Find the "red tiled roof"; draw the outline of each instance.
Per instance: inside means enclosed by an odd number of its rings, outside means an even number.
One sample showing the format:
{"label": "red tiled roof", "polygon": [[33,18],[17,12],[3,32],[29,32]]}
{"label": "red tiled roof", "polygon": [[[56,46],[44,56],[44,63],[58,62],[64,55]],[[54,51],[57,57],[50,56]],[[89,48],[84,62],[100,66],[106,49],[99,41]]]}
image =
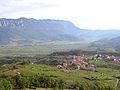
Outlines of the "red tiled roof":
{"label": "red tiled roof", "polygon": [[57,65],[57,67],[63,67],[61,65]]}
{"label": "red tiled roof", "polygon": [[68,71],[65,69],[61,69],[61,71]]}

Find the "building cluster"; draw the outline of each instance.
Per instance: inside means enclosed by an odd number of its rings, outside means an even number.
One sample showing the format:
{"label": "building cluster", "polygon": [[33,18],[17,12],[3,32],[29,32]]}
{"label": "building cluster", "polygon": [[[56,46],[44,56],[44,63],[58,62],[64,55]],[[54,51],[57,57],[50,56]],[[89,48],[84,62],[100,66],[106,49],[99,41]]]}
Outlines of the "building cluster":
{"label": "building cluster", "polygon": [[91,57],[86,56],[82,55],[84,56],[75,56],[69,55],[67,58],[66,62],[64,63],[62,64],[64,65],[57,65],[58,68],[67,68],[65,69],[61,69],[61,71],[65,71],[66,73],[66,69],[82,69],[86,70],[93,71],[95,70],[95,66],[94,65],[90,65],[86,62],[85,61],[89,59],[91,59]]}
{"label": "building cluster", "polygon": [[91,59],[98,60],[103,60],[108,59],[112,59],[116,58],[116,57],[112,55],[113,56],[106,55],[96,54],[92,56],[91,55]]}
{"label": "building cluster", "polygon": [[97,60],[105,60],[106,59],[115,63],[120,63],[120,57],[117,57],[113,55],[112,56],[106,55],[96,54],[95,56],[94,54],[94,59]]}
{"label": "building cluster", "polygon": [[112,55],[113,56],[108,55],[94,54],[96,55],[89,56],[81,55],[83,56],[68,55],[70,56],[66,57],[67,60],[61,65],[57,65],[58,68],[61,68],[61,71],[67,72],[67,69],[81,69],[91,71],[95,71],[95,65],[87,63],[88,60],[95,60],[95,61],[99,60],[103,60],[103,61],[107,59],[108,60],[110,60],[114,62],[115,63],[120,63],[120,58],[116,57]]}
{"label": "building cluster", "polygon": [[120,58],[115,58],[114,61],[116,63],[120,63]]}

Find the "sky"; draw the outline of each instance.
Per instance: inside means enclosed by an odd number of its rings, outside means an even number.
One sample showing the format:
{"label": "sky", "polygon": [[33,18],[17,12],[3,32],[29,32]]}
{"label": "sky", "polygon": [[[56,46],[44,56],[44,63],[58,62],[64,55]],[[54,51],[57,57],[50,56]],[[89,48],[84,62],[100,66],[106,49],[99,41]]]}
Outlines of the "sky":
{"label": "sky", "polygon": [[94,29],[92,30],[101,29],[120,29],[120,0],[0,0],[0,18],[18,18],[22,17],[40,19],[51,19],[66,20],[70,21],[80,28],[87,29]]}

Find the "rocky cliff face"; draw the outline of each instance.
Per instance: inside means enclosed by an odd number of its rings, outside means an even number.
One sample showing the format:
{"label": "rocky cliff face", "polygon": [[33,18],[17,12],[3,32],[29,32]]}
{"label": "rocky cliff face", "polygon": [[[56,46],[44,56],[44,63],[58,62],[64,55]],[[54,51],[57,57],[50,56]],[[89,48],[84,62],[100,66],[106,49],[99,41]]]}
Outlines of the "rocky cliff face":
{"label": "rocky cliff face", "polygon": [[0,29],[2,30],[7,29],[5,30],[10,30],[18,28],[22,28],[24,25],[24,19],[20,18],[22,19],[18,19],[14,20],[16,19],[11,19],[1,18],[0,21]]}

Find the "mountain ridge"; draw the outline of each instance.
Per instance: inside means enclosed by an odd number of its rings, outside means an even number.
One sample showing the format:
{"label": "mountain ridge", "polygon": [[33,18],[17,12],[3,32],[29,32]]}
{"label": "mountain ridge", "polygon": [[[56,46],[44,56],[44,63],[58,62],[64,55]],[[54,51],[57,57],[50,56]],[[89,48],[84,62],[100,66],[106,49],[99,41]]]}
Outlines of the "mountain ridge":
{"label": "mountain ridge", "polygon": [[[0,42],[1,42],[0,44],[6,44],[11,42],[20,41],[26,42],[27,41],[31,43],[33,43],[32,40],[34,41],[35,40],[39,40],[41,42],[48,41],[46,42],[51,41],[79,41],[80,39],[74,35],[73,34],[73,33],[77,33],[77,29],[78,30],[80,29],[78,28],[71,23],[71,22],[60,20],[47,20],[49,19],[43,20],[29,19],[25,18],[13,19],[9,19],[4,18],[0,19]],[[74,28],[74,32],[73,30]],[[72,34],[71,32],[72,30]]]}
{"label": "mountain ridge", "polygon": [[89,43],[100,40],[104,41],[104,39],[111,39],[120,36],[120,30],[116,30],[112,29],[108,30],[95,30],[83,29],[79,28],[76,26],[71,22],[63,20],[55,20],[47,19],[37,20],[33,18],[28,18],[20,17],[22,18],[14,19],[0,18],[0,45],[5,46],[5,45],[10,46],[16,46],[33,45],[38,45],[43,42],[61,41],[68,41],[73,42],[77,41],[80,42],[85,41]]}

